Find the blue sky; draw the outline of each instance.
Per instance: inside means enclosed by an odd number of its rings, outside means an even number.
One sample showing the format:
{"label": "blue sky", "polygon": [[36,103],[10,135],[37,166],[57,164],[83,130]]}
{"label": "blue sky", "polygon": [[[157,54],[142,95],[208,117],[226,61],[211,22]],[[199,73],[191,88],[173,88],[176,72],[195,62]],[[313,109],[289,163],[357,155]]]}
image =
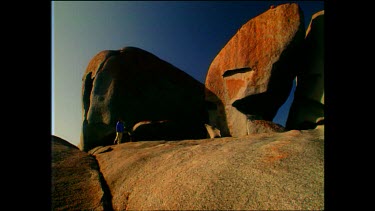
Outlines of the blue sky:
{"label": "blue sky", "polygon": [[[186,1],[86,1],[53,1],[51,5],[51,25],[52,33],[51,54],[52,58],[51,77],[52,100],[51,129],[52,134],[64,139],[75,145],[79,143],[82,122],[81,99],[82,76],[90,60],[99,52],[103,50],[117,50],[126,46],[133,46],[143,49],[172,64],[190,75],[199,81],[204,83],[209,66],[214,58],[241,26],[254,17],[266,11],[272,5],[294,2],[298,3],[304,12],[305,26],[307,27],[313,14],[324,9],[324,1]],[[273,121],[284,126],[293,97],[291,95],[275,117]]]}

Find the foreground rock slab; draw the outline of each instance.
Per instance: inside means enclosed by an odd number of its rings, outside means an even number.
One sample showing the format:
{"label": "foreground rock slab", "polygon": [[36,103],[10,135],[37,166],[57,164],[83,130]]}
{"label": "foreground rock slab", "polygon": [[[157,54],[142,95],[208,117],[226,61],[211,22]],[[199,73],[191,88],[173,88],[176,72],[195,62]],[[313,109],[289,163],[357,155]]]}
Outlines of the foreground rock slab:
{"label": "foreground rock slab", "polygon": [[113,150],[95,155],[102,173],[111,193],[111,203],[114,210],[269,210],[324,210],[324,126],[320,126],[315,130],[292,130],[287,132],[255,134],[239,138],[232,137],[196,140],[172,141],[154,141],[130,142],[111,146]]}
{"label": "foreground rock slab", "polygon": [[105,186],[100,173],[98,164],[95,158],[77,148],[77,147],[58,137],[52,136],[52,150],[51,174],[52,178],[51,183],[51,210],[112,210],[111,204],[108,197],[109,192]]}

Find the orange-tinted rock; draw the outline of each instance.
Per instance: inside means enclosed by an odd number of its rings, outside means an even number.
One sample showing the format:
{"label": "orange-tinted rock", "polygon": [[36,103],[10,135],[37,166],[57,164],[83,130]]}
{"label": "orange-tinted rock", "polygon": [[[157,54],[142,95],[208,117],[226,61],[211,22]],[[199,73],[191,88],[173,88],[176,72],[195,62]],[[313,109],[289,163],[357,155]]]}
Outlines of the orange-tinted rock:
{"label": "orange-tinted rock", "polygon": [[108,199],[110,193],[105,191],[105,183],[101,183],[104,181],[100,172],[98,164],[95,158],[84,152],[80,151],[77,147],[62,139],[52,135],[52,142],[51,155],[52,159],[51,166],[52,177],[51,190],[51,200],[52,210],[111,210],[112,206]]}
{"label": "orange-tinted rock", "polygon": [[184,139],[205,138],[207,134],[204,124],[207,120],[207,116],[204,95],[204,85],[181,70],[166,62],[160,59],[154,55],[141,49],[133,47],[127,47],[120,50],[103,51],[94,56],[89,63],[83,78],[82,93],[83,99],[83,105],[82,109],[83,119],[80,146],[82,150],[87,151],[97,146],[101,146],[112,145],[115,137],[115,126],[118,118],[123,118],[126,128],[131,128],[138,122],[146,120],[154,121],[167,120],[176,123],[175,127],[190,128],[193,132],[186,136],[181,135],[180,139]]}
{"label": "orange-tinted rock", "polygon": [[[215,138],[199,140],[167,141],[151,141],[129,142],[123,144],[104,147],[97,147],[87,153],[80,151],[74,146],[63,140],[56,138],[52,140],[52,180],[54,185],[52,189],[52,210],[112,210],[116,211],[129,210],[323,210],[325,205],[324,160],[324,126],[311,130],[293,130],[281,133],[263,133],[239,138],[231,137]],[[99,177],[102,188],[99,188]]]}
{"label": "orange-tinted rock", "polygon": [[247,126],[247,134],[269,133],[276,132],[284,132],[285,130],[285,128],[279,124],[274,123],[274,122],[263,120],[249,120]]}
{"label": "orange-tinted rock", "polygon": [[[280,107],[285,101],[289,95],[298,65],[301,43],[303,42],[305,33],[303,14],[299,6],[295,3],[289,4],[290,3],[277,6],[268,10],[245,23],[229,41],[219,53],[212,62],[207,73],[205,84],[212,94],[206,93],[206,99],[217,104],[216,109],[209,112],[210,124],[219,128],[223,136],[239,136],[246,135],[246,123],[247,119],[246,115],[257,115],[266,120],[271,121]],[[234,107],[233,103],[240,106],[245,109],[239,109]],[[212,100],[212,95],[216,95],[218,99]],[[244,103],[243,99],[246,99],[246,103]],[[259,98],[259,94],[263,95]]]}
{"label": "orange-tinted rock", "polygon": [[324,46],[324,10],[316,13],[312,16],[308,29],[306,31],[306,35],[304,45],[304,62],[300,71],[297,75],[297,84],[293,102],[291,107],[286,125],[287,129],[311,129],[324,122]]}
{"label": "orange-tinted rock", "polygon": [[216,138],[200,140],[167,141],[156,141],[130,142],[114,146],[112,151],[95,155],[111,192],[113,210],[277,210],[324,210],[324,130],[316,130],[292,131],[280,133],[263,133],[239,138],[231,137]]}

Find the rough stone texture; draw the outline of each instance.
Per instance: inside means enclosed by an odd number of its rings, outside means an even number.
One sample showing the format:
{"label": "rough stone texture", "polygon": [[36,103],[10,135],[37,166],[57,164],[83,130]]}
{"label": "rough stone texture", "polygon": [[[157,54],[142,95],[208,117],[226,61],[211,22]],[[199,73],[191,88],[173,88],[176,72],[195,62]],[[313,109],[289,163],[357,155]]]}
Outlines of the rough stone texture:
{"label": "rough stone texture", "polygon": [[80,150],[75,146],[64,140],[56,136],[52,136],[52,145],[51,180],[51,206],[52,210],[107,210],[112,209],[111,202],[107,199],[108,195],[105,191],[105,187],[102,187],[103,183],[102,182],[103,177],[99,171],[99,167],[95,158]]}
{"label": "rough stone texture", "polygon": [[52,200],[53,210],[324,210],[324,125],[320,125],[316,129],[306,130],[293,130],[285,132],[253,134],[239,138],[233,137],[194,140],[172,141],[151,141],[131,142],[110,146],[114,150],[108,151],[103,151],[92,156],[63,140],[52,136]]}
{"label": "rough stone texture", "polygon": [[205,125],[205,126],[207,130],[208,135],[207,138],[217,138],[221,137],[221,133],[220,130],[213,126],[206,124]]}
{"label": "rough stone texture", "polygon": [[324,10],[314,14],[311,19],[309,26],[307,30],[304,45],[304,50],[305,56],[303,65],[300,72],[297,75],[297,81],[296,90],[294,94],[294,99],[290,109],[286,125],[286,129],[308,129],[315,128],[318,122],[324,122],[324,103]]}
{"label": "rough stone texture", "polygon": [[138,122],[146,120],[154,121],[163,120],[169,120],[174,123],[173,127],[191,128],[194,132],[188,137],[181,137],[180,139],[206,138],[206,132],[204,126],[208,118],[206,109],[204,85],[176,67],[141,49],[133,47],[126,47],[120,50],[107,50],[100,52],[92,58],[88,65],[83,77],[82,94],[82,111],[83,117],[81,137],[79,146],[81,150],[87,151],[97,146],[104,146],[113,144],[115,136],[115,126],[116,122],[119,117],[123,119],[127,128],[131,128]]}
{"label": "rough stone texture", "polygon": [[252,134],[263,133],[282,132],[286,131],[285,130],[285,128],[279,124],[274,123],[274,122],[263,120],[248,120],[247,125],[247,133],[248,135]]}
{"label": "rough stone texture", "polygon": [[253,18],[243,25],[218,54],[212,62],[207,73],[205,84],[207,88],[211,93],[206,93],[206,100],[216,105],[211,107],[209,111],[209,124],[217,127],[221,132],[223,136],[230,136],[239,137],[247,134],[246,125],[247,119],[246,115],[259,115],[263,120],[271,121],[280,107],[285,101],[289,95],[298,66],[300,52],[300,48],[305,36],[305,32],[303,14],[298,4],[292,3],[287,3],[271,8],[258,16]]}
{"label": "rough stone texture", "polygon": [[100,168],[112,194],[112,205],[114,210],[324,210],[324,127],[319,127],[319,129],[302,131],[292,130],[287,132],[255,134],[239,138],[231,137],[198,140],[129,142],[114,146],[112,151],[101,153],[96,155]]}
{"label": "rough stone texture", "polygon": [[88,154],[93,155],[106,152],[110,151],[113,149],[109,146],[99,146],[97,147],[96,147],[88,151]]}

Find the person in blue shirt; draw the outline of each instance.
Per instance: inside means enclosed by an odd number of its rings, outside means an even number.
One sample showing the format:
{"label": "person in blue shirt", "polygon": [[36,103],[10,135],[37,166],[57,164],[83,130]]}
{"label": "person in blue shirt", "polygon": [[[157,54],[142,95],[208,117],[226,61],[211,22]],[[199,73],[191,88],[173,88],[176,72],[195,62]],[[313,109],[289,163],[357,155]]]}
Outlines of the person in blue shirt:
{"label": "person in blue shirt", "polygon": [[121,118],[119,118],[117,123],[116,124],[116,137],[114,141],[114,144],[120,144],[122,140],[123,134],[125,130],[124,122],[123,122]]}

